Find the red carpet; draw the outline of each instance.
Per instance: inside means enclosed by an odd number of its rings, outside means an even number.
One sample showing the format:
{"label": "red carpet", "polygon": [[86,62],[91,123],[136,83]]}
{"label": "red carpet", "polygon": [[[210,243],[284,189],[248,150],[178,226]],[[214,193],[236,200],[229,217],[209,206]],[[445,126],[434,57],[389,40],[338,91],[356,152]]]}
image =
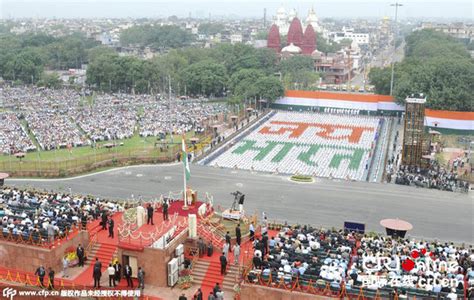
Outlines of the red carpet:
{"label": "red carpet", "polygon": [[220,262],[212,261],[211,261],[209,265],[208,269],[204,278],[201,285],[201,288],[205,297],[206,298],[213,289],[216,283],[219,283],[222,289],[222,283],[224,279],[224,276],[220,274]]}
{"label": "red carpet", "polygon": [[[181,200],[179,201],[172,202],[168,209],[168,212],[170,216],[177,212],[179,216],[183,216],[187,217],[189,213],[190,214],[195,214],[197,215],[198,208],[204,203],[199,201],[198,201],[192,206],[188,206],[188,210],[183,210],[182,208],[184,203],[185,202]],[[161,211],[160,209],[160,213],[161,215]]]}
{"label": "red carpet", "polygon": [[95,256],[87,259],[91,261],[89,266],[83,267],[86,269],[80,275],[73,280],[76,285],[89,287],[93,286],[93,269],[96,256],[102,264],[102,277],[107,276],[106,271],[106,267],[107,269],[109,263],[111,263],[113,256],[118,246],[102,243]]}

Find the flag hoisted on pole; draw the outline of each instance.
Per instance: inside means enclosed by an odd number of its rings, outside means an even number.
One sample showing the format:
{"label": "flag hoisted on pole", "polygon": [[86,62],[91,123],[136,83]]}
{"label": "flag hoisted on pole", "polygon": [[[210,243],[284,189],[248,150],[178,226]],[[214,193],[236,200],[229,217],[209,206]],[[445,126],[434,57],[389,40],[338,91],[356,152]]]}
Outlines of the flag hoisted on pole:
{"label": "flag hoisted on pole", "polygon": [[190,171],[188,157],[186,150],[185,137],[183,134],[182,141],[182,151],[183,171],[184,190],[183,188],[184,194],[184,207],[187,207],[187,182],[190,178]]}

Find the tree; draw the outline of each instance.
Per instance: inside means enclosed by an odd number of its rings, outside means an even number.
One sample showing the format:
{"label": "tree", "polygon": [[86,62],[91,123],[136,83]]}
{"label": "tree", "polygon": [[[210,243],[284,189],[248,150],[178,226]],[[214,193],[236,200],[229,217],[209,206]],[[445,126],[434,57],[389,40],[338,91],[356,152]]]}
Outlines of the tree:
{"label": "tree", "polygon": [[[472,96],[474,92],[474,63],[464,45],[443,33],[427,30],[412,32],[406,39],[406,56],[402,62],[395,64],[393,95],[399,103],[404,103],[405,98],[412,93],[424,93],[427,97],[427,108],[438,109],[472,111]],[[373,68],[369,74],[370,81],[375,87],[375,92],[383,94],[390,94],[390,68]]]}
{"label": "tree", "polygon": [[249,87],[253,85],[257,80],[265,76],[263,72],[257,69],[243,69],[234,73],[230,78],[228,86],[234,95],[238,95],[246,97],[250,97]]}
{"label": "tree", "polygon": [[314,70],[314,62],[312,58],[307,56],[293,56],[288,58],[281,61],[279,67],[280,73],[281,71],[284,75],[290,73],[295,73],[303,71],[310,71]]}
{"label": "tree", "polygon": [[347,42],[347,41],[343,44],[329,41],[323,37],[319,35],[317,37],[317,41],[316,46],[317,50],[323,53],[334,53],[342,49],[345,44],[346,46]]}
{"label": "tree", "polygon": [[382,94],[386,95],[390,93],[390,80],[391,76],[390,69],[388,68],[381,68],[375,67],[370,69],[369,75],[369,79],[371,84],[374,85],[375,93]]}
{"label": "tree", "polygon": [[259,99],[263,99],[268,101],[273,102],[284,95],[284,88],[281,82],[276,77],[272,76],[267,76],[259,79],[255,82],[256,94]]}
{"label": "tree", "polygon": [[198,30],[199,34],[212,35],[216,35],[217,33],[221,33],[225,30],[225,26],[221,23],[202,23],[198,26]]}
{"label": "tree", "polygon": [[26,83],[34,83],[38,81],[43,71],[44,65],[44,58],[42,53],[39,49],[35,48],[27,48],[15,55],[12,55],[9,60],[5,63],[3,71],[3,75],[5,79],[12,80],[20,80]]}
{"label": "tree", "polygon": [[183,80],[186,82],[189,92],[195,95],[218,96],[223,94],[227,80],[227,74],[224,66],[213,61],[209,60],[210,61],[202,61],[191,65],[183,70],[182,75]]}
{"label": "tree", "polygon": [[283,76],[283,84],[285,89],[313,90],[316,89],[319,79],[320,78],[319,74],[312,71],[306,71],[304,70],[300,72],[289,73]]}
{"label": "tree", "polygon": [[255,34],[255,39],[258,40],[267,40],[268,36],[268,30],[265,30],[257,32],[256,36]]}
{"label": "tree", "polygon": [[62,82],[59,76],[56,72],[52,73],[43,73],[43,74],[37,84],[39,86],[55,89],[57,89],[61,87],[62,86]]}
{"label": "tree", "polygon": [[120,36],[120,41],[123,46],[137,45],[141,47],[150,47],[159,50],[170,48],[180,48],[188,45],[193,41],[193,37],[191,34],[177,26],[171,25],[158,26],[144,25],[139,26],[134,26],[123,31]]}
{"label": "tree", "polygon": [[319,78],[319,75],[314,72],[314,62],[312,58],[307,56],[292,56],[280,62],[279,69],[282,74],[284,87],[287,89],[313,89]]}

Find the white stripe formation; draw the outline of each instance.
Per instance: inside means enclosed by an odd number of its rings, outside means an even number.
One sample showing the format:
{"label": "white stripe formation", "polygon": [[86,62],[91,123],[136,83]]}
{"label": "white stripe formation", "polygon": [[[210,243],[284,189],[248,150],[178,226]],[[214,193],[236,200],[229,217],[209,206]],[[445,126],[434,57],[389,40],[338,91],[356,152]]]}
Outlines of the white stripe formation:
{"label": "white stripe formation", "polygon": [[355,180],[364,180],[367,175],[366,167],[370,163],[380,122],[380,118],[367,116],[343,115],[337,115],[314,113],[278,112],[266,122],[208,164],[215,166],[287,174],[297,174],[324,177],[330,177]]}

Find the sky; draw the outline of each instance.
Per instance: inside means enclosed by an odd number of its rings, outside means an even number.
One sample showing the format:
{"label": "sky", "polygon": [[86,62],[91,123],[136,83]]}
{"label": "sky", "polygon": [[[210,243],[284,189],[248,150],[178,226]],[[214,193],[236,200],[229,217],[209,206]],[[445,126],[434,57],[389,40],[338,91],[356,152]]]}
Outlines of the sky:
{"label": "sky", "polygon": [[[185,17],[189,16],[203,18],[213,18],[228,17],[239,18],[256,17],[263,18],[263,9],[267,8],[267,19],[274,15],[279,7],[283,6],[288,9],[295,8],[299,16],[306,17],[308,9],[313,6],[319,18],[378,18],[394,15],[394,8],[389,5],[397,0],[381,0],[319,0],[313,1],[307,0],[279,1],[257,0],[138,0],[0,0],[0,18],[110,18],[115,17],[119,18],[164,17],[175,15],[179,17]],[[399,9],[399,16],[401,20],[407,18],[446,19],[457,19],[474,20],[474,0],[399,0],[404,6]]]}

